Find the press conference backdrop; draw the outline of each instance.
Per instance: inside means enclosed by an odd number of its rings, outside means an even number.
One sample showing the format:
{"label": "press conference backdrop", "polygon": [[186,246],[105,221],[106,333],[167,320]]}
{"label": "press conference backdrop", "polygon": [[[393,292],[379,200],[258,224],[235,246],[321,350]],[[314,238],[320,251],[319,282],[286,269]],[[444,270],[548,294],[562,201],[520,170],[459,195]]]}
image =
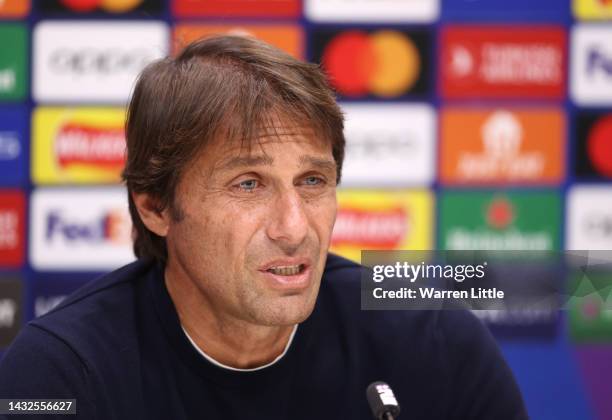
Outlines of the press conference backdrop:
{"label": "press conference backdrop", "polygon": [[[612,0],[591,0],[229,0],[0,0],[0,352],[5,349],[25,322],[48,311],[79,285],[132,260],[125,190],[118,181],[124,158],[123,112],[135,77],[147,62],[177,51],[191,40],[207,34],[231,32],[254,35],[299,57],[322,63],[336,90],[346,115],[347,156],[332,247],[335,251],[358,261],[360,249],[520,249],[525,250],[612,249]],[[516,376],[533,419],[612,419],[612,300],[600,302],[584,300],[562,313],[499,313],[484,319],[496,336]]]}

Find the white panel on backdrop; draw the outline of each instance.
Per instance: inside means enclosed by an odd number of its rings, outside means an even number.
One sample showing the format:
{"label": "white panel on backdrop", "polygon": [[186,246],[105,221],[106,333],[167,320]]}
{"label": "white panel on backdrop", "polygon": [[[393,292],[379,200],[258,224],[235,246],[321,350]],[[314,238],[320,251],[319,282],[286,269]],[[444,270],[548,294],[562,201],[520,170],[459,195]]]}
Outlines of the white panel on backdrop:
{"label": "white panel on backdrop", "polygon": [[375,187],[382,186],[399,187],[409,185],[426,185],[432,182],[435,174],[435,158],[436,114],[432,107],[424,104],[372,103],[349,104],[345,103],[340,105],[345,115],[346,156],[343,168],[342,182],[343,186]]}
{"label": "white panel on backdrop", "polygon": [[612,27],[599,24],[581,24],[574,27],[572,33],[571,58],[571,80],[570,87],[572,99],[577,103],[583,105],[612,105]]}
{"label": "white panel on backdrop", "polygon": [[134,260],[131,238],[131,221],[129,216],[126,190],[122,187],[102,187],[100,188],[48,188],[35,190],[31,195],[30,224],[30,255],[31,265],[38,270],[76,270],[87,271],[112,270]]}
{"label": "white panel on backdrop", "polygon": [[594,185],[580,185],[572,188],[568,194],[567,203],[567,216],[566,225],[567,229],[566,248],[570,250],[612,250],[612,186]]}
{"label": "white panel on backdrop", "polygon": [[35,26],[33,38],[33,97],[38,102],[85,102],[126,103],[136,78],[145,65],[153,60],[167,55],[169,46],[169,32],[166,24],[162,22],[110,21],[45,21]]}
{"label": "white panel on backdrop", "polygon": [[306,17],[313,21],[320,22],[339,21],[377,23],[422,22],[431,22],[437,19],[440,11],[439,0],[305,0],[304,7]]}

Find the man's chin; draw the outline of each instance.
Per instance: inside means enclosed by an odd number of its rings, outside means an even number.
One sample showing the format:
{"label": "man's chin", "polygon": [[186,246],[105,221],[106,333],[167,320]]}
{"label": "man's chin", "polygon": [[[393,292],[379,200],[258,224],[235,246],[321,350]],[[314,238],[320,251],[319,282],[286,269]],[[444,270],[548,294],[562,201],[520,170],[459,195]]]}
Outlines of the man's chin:
{"label": "man's chin", "polygon": [[312,299],[310,296],[304,296],[304,292],[298,294],[286,295],[278,297],[269,302],[269,306],[263,311],[262,310],[257,318],[261,325],[274,326],[292,326],[306,320],[311,314],[314,308],[316,299]]}

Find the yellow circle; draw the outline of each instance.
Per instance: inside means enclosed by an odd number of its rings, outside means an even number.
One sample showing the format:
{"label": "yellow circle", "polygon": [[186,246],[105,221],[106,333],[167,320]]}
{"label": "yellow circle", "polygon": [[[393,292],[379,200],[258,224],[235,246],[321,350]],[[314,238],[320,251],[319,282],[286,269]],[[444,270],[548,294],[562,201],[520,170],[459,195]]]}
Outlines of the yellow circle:
{"label": "yellow circle", "polygon": [[144,0],[101,0],[101,7],[105,10],[109,12],[116,13],[120,13],[124,12],[129,11],[138,6]]}
{"label": "yellow circle", "polygon": [[403,93],[413,85],[416,81],[420,72],[421,66],[419,54],[418,50],[412,41],[403,34],[395,31],[380,31],[371,35],[371,41],[376,59],[375,68],[369,82],[370,90],[377,95],[387,97],[397,96]]}

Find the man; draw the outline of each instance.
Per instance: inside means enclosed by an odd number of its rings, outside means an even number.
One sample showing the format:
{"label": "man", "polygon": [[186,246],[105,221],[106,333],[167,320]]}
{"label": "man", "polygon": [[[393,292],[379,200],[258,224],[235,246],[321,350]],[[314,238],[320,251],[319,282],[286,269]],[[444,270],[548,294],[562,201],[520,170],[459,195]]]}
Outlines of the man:
{"label": "man", "polygon": [[26,325],[0,364],[0,398],[76,398],[79,419],[371,419],[365,396],[366,385],[380,379],[393,386],[406,419],[517,419],[526,417],[519,391],[491,336],[468,312],[360,312],[359,266],[327,253],[336,213],[336,186],[340,178],[344,146],[342,116],[320,70],[254,39],[225,36],[196,41],[177,56],[154,63],[143,71],[130,102],[126,127],[127,161],[124,173],[135,232],[135,252],[140,260],[84,287],[52,312]]}

